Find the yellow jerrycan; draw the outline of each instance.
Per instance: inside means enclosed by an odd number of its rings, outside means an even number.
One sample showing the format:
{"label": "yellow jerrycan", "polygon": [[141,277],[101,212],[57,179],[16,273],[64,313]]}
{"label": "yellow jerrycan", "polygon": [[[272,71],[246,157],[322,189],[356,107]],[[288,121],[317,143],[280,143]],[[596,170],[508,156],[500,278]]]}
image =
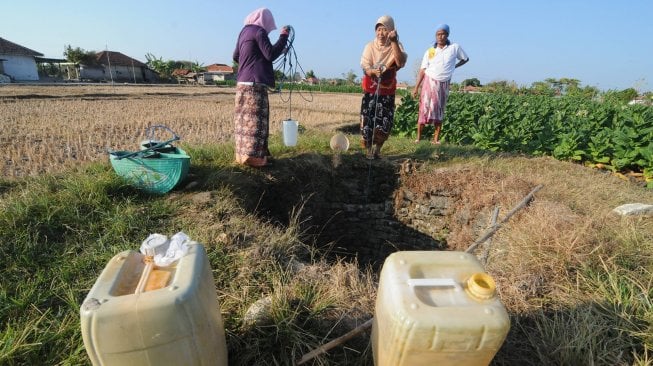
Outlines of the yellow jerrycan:
{"label": "yellow jerrycan", "polygon": [[227,351],[224,330],[215,285],[205,249],[200,243],[192,242],[189,246],[188,253],[170,266],[159,268],[143,254],[135,251],[125,251],[118,254],[109,261],[88,294],[80,309],[82,336],[87,353],[93,365],[210,365],[227,366]]}
{"label": "yellow jerrycan", "polygon": [[474,255],[462,252],[444,251],[402,251],[391,254],[385,261],[381,272],[372,329],[372,340],[374,364],[378,366],[488,365],[503,343],[510,327],[509,315],[495,293],[496,287],[494,280],[486,273]]}

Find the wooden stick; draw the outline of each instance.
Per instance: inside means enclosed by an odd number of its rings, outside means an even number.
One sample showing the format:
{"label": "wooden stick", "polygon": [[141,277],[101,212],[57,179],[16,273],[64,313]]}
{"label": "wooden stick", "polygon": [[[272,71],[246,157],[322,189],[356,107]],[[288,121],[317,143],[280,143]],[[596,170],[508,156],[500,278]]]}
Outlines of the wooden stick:
{"label": "wooden stick", "polygon": [[[485,243],[483,250],[483,251],[480,258],[484,266],[487,265],[487,262],[489,254],[490,247],[492,243],[492,238],[488,238],[484,243]],[[495,226],[497,223],[499,211],[499,206],[495,206],[491,219],[490,227]]]}
{"label": "wooden stick", "polygon": [[139,294],[143,292],[146,286],[149,277],[154,265],[153,256],[146,255],[143,259],[145,266],[135,290],[135,294]]}
{"label": "wooden stick", "polygon": [[321,354],[325,353],[329,350],[343,343],[364,331],[372,326],[373,320],[374,318],[369,319],[369,320],[345,334],[309,352],[302,356],[302,358],[296,362],[296,365],[301,365],[316,357]]}
{"label": "wooden stick", "polygon": [[491,227],[464,252],[470,252],[474,250],[477,246],[484,242],[492,236],[501,226],[517,212],[522,208],[528,204],[532,199],[534,194],[542,188],[543,188],[543,184],[539,184],[528,194],[523,198],[521,202],[517,205],[497,224]]}

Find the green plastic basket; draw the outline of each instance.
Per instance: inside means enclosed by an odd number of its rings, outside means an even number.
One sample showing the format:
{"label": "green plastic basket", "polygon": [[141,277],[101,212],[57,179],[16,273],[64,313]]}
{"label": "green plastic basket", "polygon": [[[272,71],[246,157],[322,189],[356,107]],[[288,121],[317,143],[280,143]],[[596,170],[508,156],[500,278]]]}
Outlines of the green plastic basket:
{"label": "green plastic basket", "polygon": [[175,147],[173,151],[169,152],[143,151],[136,152],[124,151],[114,151],[109,154],[111,164],[115,172],[131,184],[150,193],[159,194],[164,194],[170,191],[186,177],[188,173],[190,164],[190,156],[182,149]]}

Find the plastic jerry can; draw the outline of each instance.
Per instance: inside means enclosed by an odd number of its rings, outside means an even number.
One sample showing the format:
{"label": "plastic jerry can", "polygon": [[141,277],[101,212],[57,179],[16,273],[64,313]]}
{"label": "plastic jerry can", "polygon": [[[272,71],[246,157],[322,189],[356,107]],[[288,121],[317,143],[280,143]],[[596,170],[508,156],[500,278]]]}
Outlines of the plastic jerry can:
{"label": "plastic jerry can", "polygon": [[289,119],[282,122],[283,130],[283,141],[285,146],[296,146],[298,137],[298,121]]}
{"label": "plastic jerry can", "polygon": [[488,365],[503,343],[510,327],[509,315],[495,293],[496,287],[494,280],[486,273],[474,255],[462,252],[442,251],[402,251],[391,254],[385,261],[381,272],[372,329],[372,340],[374,364],[378,366]]}
{"label": "plastic jerry can", "polygon": [[192,242],[186,255],[180,258],[177,263],[167,267],[157,267],[150,258],[136,251],[124,251],[113,257],[108,263],[89,292],[80,309],[82,336],[87,353],[93,365],[227,365],[227,351],[223,324],[211,269],[203,245]]}

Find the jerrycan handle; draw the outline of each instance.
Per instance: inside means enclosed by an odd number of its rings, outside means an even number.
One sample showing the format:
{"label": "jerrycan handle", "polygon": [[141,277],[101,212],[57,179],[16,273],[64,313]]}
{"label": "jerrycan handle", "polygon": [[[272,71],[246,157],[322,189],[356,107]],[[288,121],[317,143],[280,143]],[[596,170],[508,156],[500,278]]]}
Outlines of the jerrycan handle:
{"label": "jerrycan handle", "polygon": [[457,290],[460,290],[461,288],[460,284],[453,279],[449,278],[411,278],[407,280],[407,284],[411,287],[453,287]]}

